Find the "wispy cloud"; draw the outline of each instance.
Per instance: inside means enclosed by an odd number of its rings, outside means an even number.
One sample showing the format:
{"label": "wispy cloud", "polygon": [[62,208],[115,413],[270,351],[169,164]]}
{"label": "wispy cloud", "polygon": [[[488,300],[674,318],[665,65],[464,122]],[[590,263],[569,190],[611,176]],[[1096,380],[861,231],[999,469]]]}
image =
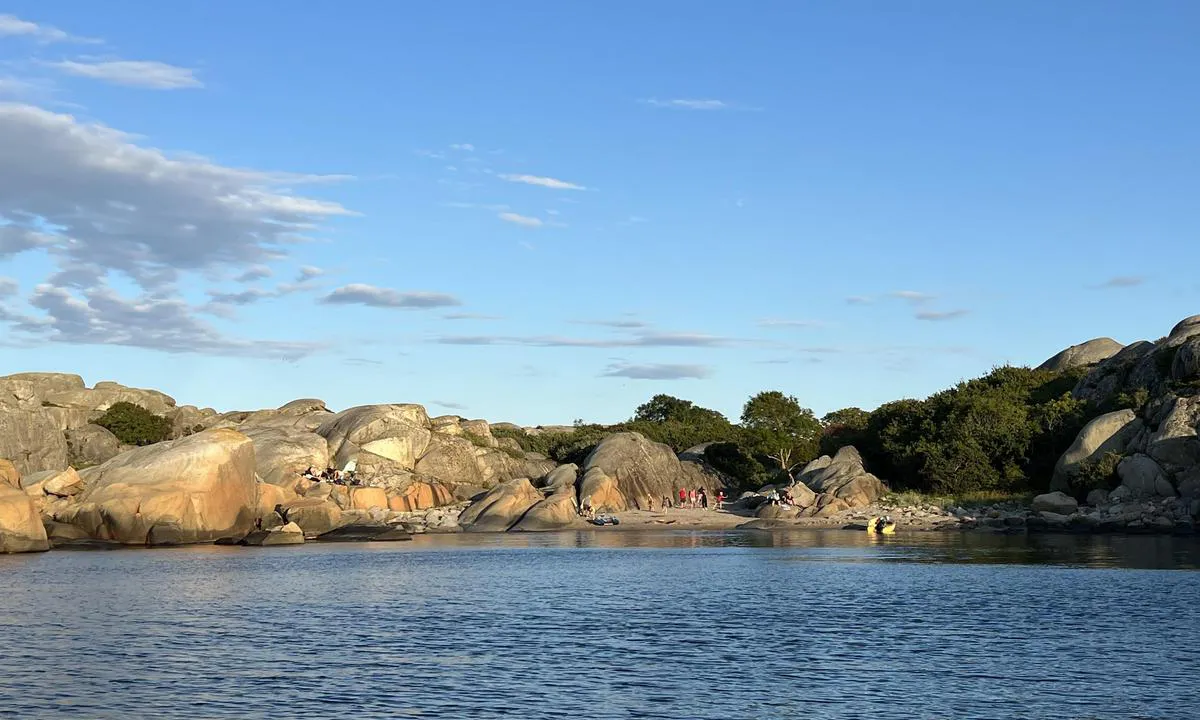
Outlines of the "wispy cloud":
{"label": "wispy cloud", "polygon": [[1096,289],[1117,289],[1134,287],[1142,285],[1145,282],[1146,278],[1142,276],[1116,276],[1110,278],[1102,283],[1092,286]]}
{"label": "wispy cloud", "polygon": [[735,343],[733,339],[703,334],[648,332],[625,338],[576,338],[556,336],[511,336],[489,335],[463,336],[443,336],[435,339],[434,343],[452,345],[506,345],[540,347],[613,348],[646,347],[674,347],[707,348],[727,347]]}
{"label": "wispy cloud", "polygon": [[465,405],[449,401],[439,400],[434,400],[429,402],[430,405],[447,409],[460,411],[464,411],[469,408]]}
{"label": "wispy cloud", "polygon": [[497,176],[506,181],[533,185],[552,189],[571,190],[587,190],[584,186],[550,177],[537,176],[525,174],[502,174]]}
{"label": "wispy cloud", "polygon": [[493,321],[502,320],[503,316],[473,313],[449,313],[441,316],[444,320],[459,321],[471,320],[484,321]]}
{"label": "wispy cloud", "polygon": [[715,99],[689,99],[685,98],[669,99],[649,98],[641,101],[646,104],[657,107],[691,110],[708,111],[733,109],[734,106],[724,101]]}
{"label": "wispy cloud", "polygon": [[930,321],[943,321],[956,319],[969,314],[969,311],[964,309],[957,309],[948,311],[923,311],[915,314],[915,318],[919,320]]}
{"label": "wispy cloud", "polygon": [[788,328],[808,328],[823,327],[826,323],[816,320],[794,319],[764,319],[758,321],[757,325],[761,327]]}
{"label": "wispy cloud", "polygon": [[474,152],[476,148],[473,144],[467,143],[460,143],[458,144],[451,144],[450,148],[454,150],[469,152]]}
{"label": "wispy cloud", "polygon": [[0,277],[0,298],[8,297],[17,295],[19,291],[19,284],[15,279],[7,277]]}
{"label": "wispy cloud", "polygon": [[499,219],[508,222],[527,227],[540,227],[545,224],[541,219],[534,217],[526,216],[511,212],[503,212],[498,214]]}
{"label": "wispy cloud", "polygon": [[638,329],[648,327],[648,323],[639,320],[631,319],[616,319],[612,320],[575,320],[569,321],[575,324],[605,327],[620,329]]}
{"label": "wispy cloud", "polygon": [[70,75],[98,80],[118,85],[148,89],[167,90],[203,87],[203,83],[196,77],[193,70],[156,61],[136,61],[115,60],[111,61],[64,61],[46,64]]}
{"label": "wispy cloud", "polygon": [[704,379],[712,374],[711,368],[703,365],[687,364],[615,364],[610,366],[602,373],[602,377],[615,377],[631,379],[651,380]]}
{"label": "wispy cloud", "polygon": [[913,304],[923,304],[935,299],[934,295],[922,292],[910,290],[900,290],[889,293],[891,297],[904,300]]}
{"label": "wispy cloud", "polygon": [[846,303],[854,305],[860,305],[869,304],[874,301],[870,296],[850,296],[846,298]]}
{"label": "wispy cloud", "polygon": [[395,290],[364,284],[349,284],[335,290],[321,299],[320,303],[338,305],[355,304],[383,308],[414,309],[428,309],[462,305],[461,301],[451,295],[440,293],[421,291],[400,292]]}
{"label": "wispy cloud", "polygon": [[502,212],[511,209],[507,204],[489,204],[465,202],[444,202],[439,204],[443,207],[463,209],[479,209],[494,212]]}
{"label": "wispy cloud", "polygon": [[364,358],[354,357],[344,359],[343,364],[357,366],[379,366],[384,364],[382,361]]}
{"label": "wispy cloud", "polygon": [[265,265],[253,265],[240,274],[235,279],[236,282],[246,283],[268,278],[273,275],[273,270],[269,267]]}
{"label": "wispy cloud", "polygon": [[63,42],[88,43],[99,43],[99,40],[74,36],[55,27],[24,20],[10,14],[0,14],[0,37],[25,36],[44,43]]}
{"label": "wispy cloud", "polygon": [[322,276],[326,273],[323,269],[315,266],[308,265],[300,267],[297,278],[297,282],[305,282]]}

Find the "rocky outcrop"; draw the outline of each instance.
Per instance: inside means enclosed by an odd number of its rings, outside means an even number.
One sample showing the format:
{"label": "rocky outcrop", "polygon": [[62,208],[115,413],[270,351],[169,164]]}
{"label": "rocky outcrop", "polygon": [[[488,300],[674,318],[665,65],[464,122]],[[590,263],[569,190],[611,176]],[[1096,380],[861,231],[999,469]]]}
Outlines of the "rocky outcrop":
{"label": "rocky outcrop", "polygon": [[458,522],[463,529],[469,532],[503,532],[514,526],[527,511],[542,501],[543,497],[526,478],[518,478],[499,485],[469,507],[460,516]]}
{"label": "rocky outcrop", "polygon": [[9,459],[22,474],[48,470],[62,470],[68,466],[68,450],[66,440],[58,424],[52,416],[43,410],[0,410],[0,458]]}
{"label": "rocky outcrop", "polygon": [[341,508],[331,500],[315,497],[303,497],[284,504],[285,514],[285,519],[290,522],[294,522],[302,528],[306,537],[314,538],[341,526],[343,515]]}
{"label": "rocky outcrop", "polygon": [[49,549],[49,541],[39,513],[32,498],[24,492],[6,483],[0,483],[0,553],[19,553],[44,551]]}
{"label": "rocky outcrop", "polygon": [[101,464],[117,456],[121,451],[121,444],[118,438],[106,428],[91,423],[65,431],[69,464],[74,467],[87,467]]}
{"label": "rocky outcrop", "polygon": [[327,440],[331,457],[337,467],[343,467],[356,456],[359,449],[367,443],[388,438],[404,438],[416,432],[413,441],[419,448],[417,456],[424,452],[424,447],[419,446],[419,438],[427,435],[428,417],[422,406],[409,404],[390,404],[361,406],[348,409],[331,416],[318,427],[316,432]]}
{"label": "rocky outcrop", "polygon": [[1072,480],[1082,469],[1083,463],[1097,461],[1106,454],[1112,452],[1121,454],[1142,428],[1143,424],[1134,411],[1126,409],[1101,415],[1090,422],[1082,429],[1071,446],[1058,460],[1050,486],[1051,491],[1065,491],[1071,488]]}
{"label": "rocky outcrop", "polygon": [[1175,493],[1174,489],[1160,465],[1151,457],[1141,454],[1135,454],[1124,458],[1117,464],[1117,473],[1122,485],[1128,489],[1132,497],[1161,496],[1173,497]]}
{"label": "rocky outcrop", "polygon": [[886,486],[874,475],[866,471],[861,456],[853,446],[846,446],[839,449],[832,458],[824,457],[814,461],[804,468],[798,478],[801,483],[809,488],[818,496],[817,503],[821,504],[819,495],[825,495],[843,502],[849,507],[862,507],[872,504],[887,492]]}
{"label": "rocky outcrop", "polygon": [[704,472],[691,463],[682,463],[668,446],[653,442],[638,433],[624,432],[611,435],[600,442],[584,461],[583,470],[584,475],[580,492],[580,499],[590,498],[593,507],[598,511],[618,512],[630,509],[647,509],[661,505],[663,497],[674,497],[681,486],[690,489],[701,486],[711,497],[722,484],[718,475]]}
{"label": "rocky outcrop", "polygon": [[254,446],[257,474],[264,482],[284,487],[294,487],[297,480],[310,467],[319,473],[329,466],[328,444],[320,435],[295,427],[265,427],[252,425],[239,430],[251,439]]}
{"label": "rocky outcrop", "polygon": [[415,469],[419,474],[440,479],[452,480],[455,484],[477,486],[485,486],[484,477],[476,460],[476,447],[468,440],[457,437],[437,434],[430,443],[429,448],[415,465]]}
{"label": "rocky outcrop", "polygon": [[1121,351],[1125,346],[1109,337],[1095,339],[1067,348],[1043,362],[1037,369],[1060,372],[1068,369],[1096,364],[1111,357]]}
{"label": "rocky outcrop", "polygon": [[514,531],[546,531],[563,529],[580,523],[578,507],[573,486],[561,486],[557,491],[552,493],[529,508],[510,529]]}
{"label": "rocky outcrop", "polygon": [[245,435],[229,430],[212,430],[178,440],[135,449],[79,474],[86,488],[72,507],[55,515],[52,520],[77,526],[91,538],[135,545],[209,542],[224,536],[244,533],[250,528],[257,505],[253,443]]}
{"label": "rocky outcrop", "polygon": [[1200,396],[1180,397],[1170,395],[1165,398],[1152,418],[1152,426],[1158,427],[1146,437],[1146,453],[1169,471],[1176,472],[1200,465],[1200,438],[1197,433],[1200,426]]}

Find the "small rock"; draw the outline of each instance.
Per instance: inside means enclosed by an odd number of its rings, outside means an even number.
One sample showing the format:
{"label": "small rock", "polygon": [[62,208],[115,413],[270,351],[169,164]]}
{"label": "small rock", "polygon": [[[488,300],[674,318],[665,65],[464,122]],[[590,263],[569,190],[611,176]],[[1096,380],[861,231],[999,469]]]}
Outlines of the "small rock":
{"label": "small rock", "polygon": [[1034,512],[1047,512],[1066,516],[1078,510],[1078,503],[1074,498],[1061,492],[1056,491],[1035,497],[1031,506]]}
{"label": "small rock", "polygon": [[1109,493],[1101,489],[1095,489],[1088,493],[1086,502],[1089,505],[1097,507],[1107,504],[1109,497]]}

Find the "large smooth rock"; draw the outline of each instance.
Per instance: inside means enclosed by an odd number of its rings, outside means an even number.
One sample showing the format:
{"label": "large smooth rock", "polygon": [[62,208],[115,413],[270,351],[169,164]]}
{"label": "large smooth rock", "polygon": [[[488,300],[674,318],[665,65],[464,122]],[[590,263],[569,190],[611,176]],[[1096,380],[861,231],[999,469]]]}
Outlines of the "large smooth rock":
{"label": "large smooth rock", "polygon": [[48,413],[43,410],[0,410],[0,458],[9,459],[22,474],[50,470],[62,470],[68,466],[66,441],[57,421]]}
{"label": "large smooth rock", "polygon": [[338,467],[343,467],[356,456],[359,449],[365,444],[386,438],[404,437],[421,429],[428,430],[429,420],[423,406],[409,404],[363,405],[348,409],[329,417],[315,431],[327,440],[331,456]]}
{"label": "large smooth rock", "polygon": [[389,495],[387,505],[390,510],[401,512],[409,512],[430,509],[455,503],[454,494],[444,485],[440,483],[416,480]]}
{"label": "large smooth rock", "polygon": [[579,467],[574,464],[566,464],[558,466],[541,478],[537,484],[540,488],[548,492],[553,492],[566,487],[574,488],[579,478]]}
{"label": "large smooth rock", "polygon": [[476,459],[476,447],[468,440],[438,433],[433,433],[429,448],[415,465],[415,471],[422,475],[433,478],[447,484],[460,485],[483,486],[485,482]]}
{"label": "large smooth rock", "polygon": [[[887,492],[887,488],[877,477],[865,470],[861,456],[853,446],[846,446],[839,449],[835,455],[826,462],[821,458],[809,464],[799,478],[800,482],[818,494],[823,493],[842,501],[850,508],[864,507],[875,502]],[[796,497],[797,493],[792,493],[795,500],[811,500],[806,497]]]}
{"label": "large smooth rock", "polygon": [[1200,464],[1200,438],[1197,433],[1200,428],[1200,395],[1192,397],[1170,397],[1164,405],[1158,415],[1158,428],[1148,436],[1146,453],[1166,469],[1176,473]]}
{"label": "large smooth rock", "polygon": [[389,499],[384,489],[379,487],[352,487],[350,490],[350,504],[352,509],[357,509],[368,510],[372,508],[389,508]]}
{"label": "large smooth rock", "polygon": [[425,428],[414,425],[404,426],[403,433],[365,443],[361,446],[361,450],[384,458],[407,470],[414,470],[420,458],[429,449],[431,438],[431,431]]}
{"label": "large smooth rock", "polygon": [[294,522],[303,529],[306,537],[317,537],[338,527],[342,524],[342,510],[333,502],[325,499],[304,497],[284,504],[287,521]]}
{"label": "large smooth rock", "polygon": [[[681,463],[670,447],[649,440],[639,433],[624,432],[611,435],[600,442],[586,458],[583,465],[584,478],[580,493],[581,500],[589,495],[593,496],[593,507],[617,512],[633,508],[647,509],[661,505],[663,497],[676,497],[681,486],[690,490],[702,486],[711,498],[720,486],[719,476],[690,471],[696,469],[693,463]],[[602,476],[611,479],[611,486],[608,480],[601,481]]]}
{"label": "large smooth rock", "polygon": [[512,526],[511,531],[546,531],[562,529],[578,524],[580,519],[573,486],[563,486],[560,490],[538,502],[527,510],[516,524]]}
{"label": "large smooth rock", "polygon": [[281,526],[269,529],[252,531],[245,537],[241,544],[249,546],[271,546],[304,544],[305,540],[304,532],[299,525],[294,522],[289,522]]}
{"label": "large smooth rock", "polygon": [[1194,315],[1182,320],[1174,326],[1163,344],[1168,347],[1173,347],[1181,345],[1189,339],[1196,336],[1200,335],[1200,315]]}
{"label": "large smooth rock", "polygon": [[468,507],[459,517],[459,523],[467,532],[499,532],[506,531],[519,521],[528,510],[542,501],[543,497],[526,478],[519,478],[502,484],[489,491],[480,499]]}
{"label": "large smooth rock", "polygon": [[1110,338],[1104,337],[1090,340],[1080,344],[1074,345],[1060,352],[1043,362],[1037,369],[1058,372],[1073,368],[1096,364],[1114,355],[1123,349],[1124,345]]}
{"label": "large smooth rock", "polygon": [[1075,498],[1058,491],[1036,496],[1032,502],[1031,507],[1034,512],[1049,512],[1061,515],[1068,516],[1078,510],[1078,504]]}
{"label": "large smooth rock", "polygon": [[85,486],[83,481],[75,469],[69,467],[65,470],[60,472],[54,472],[48,477],[41,481],[42,489],[45,494],[64,498],[73,497],[83,492]]}
{"label": "large smooth rock", "polygon": [[1189,382],[1200,378],[1200,334],[1190,337],[1178,347],[1172,364],[1171,373],[1172,379],[1178,382]]}
{"label": "large smooth rock", "polygon": [[72,467],[83,468],[101,464],[117,456],[121,451],[121,444],[118,438],[106,428],[93,424],[86,425],[65,431],[65,436],[68,452],[68,461]]}
{"label": "large smooth rock", "polygon": [[176,406],[176,400],[157,390],[126,387],[114,382],[99,382],[91,389],[74,389],[48,393],[44,396],[44,404],[58,407],[83,409],[98,413],[102,413],[118,402],[127,402],[141,407],[156,415],[165,416]]}
{"label": "large smooth rock", "polygon": [[1081,464],[1087,461],[1095,462],[1109,452],[1123,453],[1129,443],[1143,427],[1143,423],[1133,410],[1126,409],[1099,416],[1087,424],[1079,433],[1071,446],[1058,460],[1050,485],[1052,491],[1068,490],[1071,485],[1071,479],[1079,472]]}
{"label": "large smooth rock", "polygon": [[1162,469],[1154,459],[1142,454],[1136,454],[1122,459],[1117,466],[1117,473],[1121,480],[1121,484],[1129,489],[1135,497],[1158,496],[1173,497],[1175,493],[1173,488]]}
{"label": "large smooth rock", "polygon": [[168,544],[210,542],[224,536],[243,534],[251,528],[257,504],[254,452],[251,440],[238,432],[223,429],[203,432],[189,437],[131,450],[101,465],[79,473],[87,488],[79,497],[79,502],[53,519],[81,527],[91,538],[129,544]]}
{"label": "large smooth rock", "polygon": [[0,483],[0,553],[16,553],[44,551],[49,549],[49,541],[39,513],[32,498],[24,492],[5,483]]}
{"label": "large smooth rock", "polygon": [[319,473],[329,466],[328,444],[322,436],[294,427],[268,427],[246,426],[240,430],[253,441],[256,461],[256,472],[264,482],[284,487],[293,487],[306,469],[311,468]]}
{"label": "large smooth rock", "polygon": [[544,460],[532,460],[496,449],[474,447],[475,464],[478,467],[482,485],[486,487],[520,477],[533,478],[541,478],[556,467],[554,461]]}

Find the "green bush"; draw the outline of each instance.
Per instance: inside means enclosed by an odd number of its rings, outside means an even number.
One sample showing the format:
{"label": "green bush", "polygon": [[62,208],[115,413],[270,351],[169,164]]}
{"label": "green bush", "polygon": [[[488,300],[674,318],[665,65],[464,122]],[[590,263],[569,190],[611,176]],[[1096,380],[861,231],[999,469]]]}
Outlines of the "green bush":
{"label": "green bush", "polygon": [[1109,452],[1094,460],[1086,460],[1080,463],[1077,473],[1071,477],[1070,484],[1072,491],[1076,494],[1082,496],[1095,489],[1112,490],[1117,484],[1117,466],[1121,459],[1121,454],[1114,452]]}
{"label": "green bush", "polygon": [[110,430],[122,444],[142,446],[157,443],[169,439],[172,433],[172,424],[166,418],[156,415],[136,404],[125,402],[118,402],[111,406],[95,423]]}
{"label": "green bush", "polygon": [[718,471],[733,479],[740,489],[753,489],[765,484],[758,482],[764,472],[762,465],[743,451],[735,442],[721,442],[711,444],[704,451],[704,461]]}

